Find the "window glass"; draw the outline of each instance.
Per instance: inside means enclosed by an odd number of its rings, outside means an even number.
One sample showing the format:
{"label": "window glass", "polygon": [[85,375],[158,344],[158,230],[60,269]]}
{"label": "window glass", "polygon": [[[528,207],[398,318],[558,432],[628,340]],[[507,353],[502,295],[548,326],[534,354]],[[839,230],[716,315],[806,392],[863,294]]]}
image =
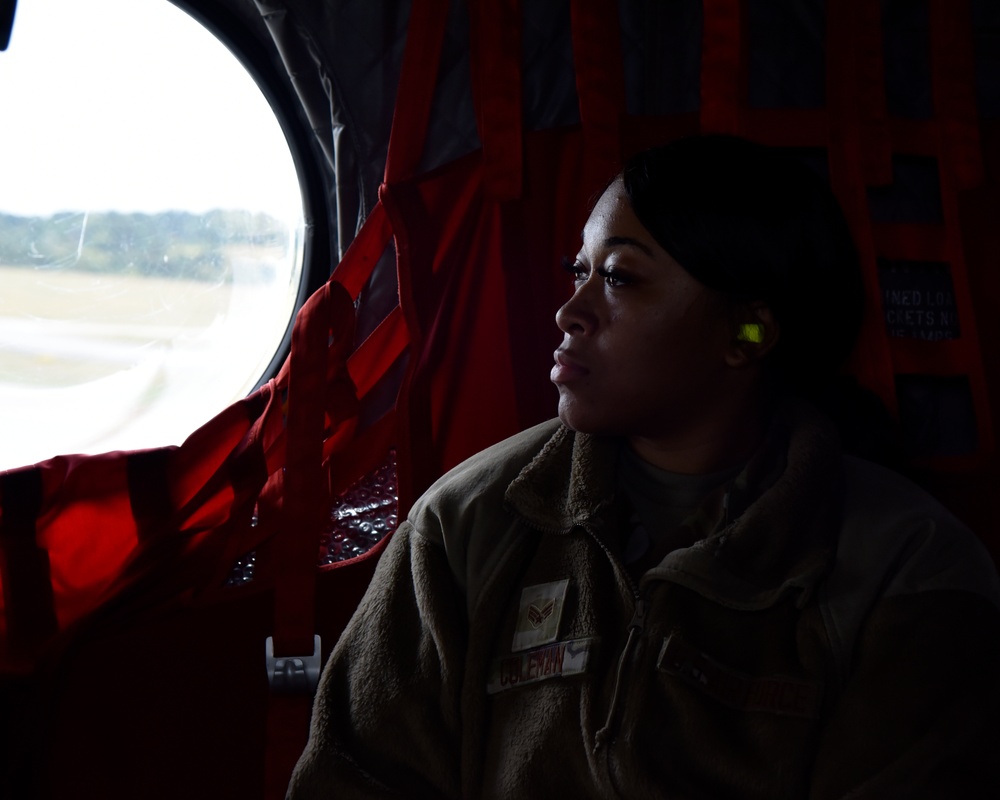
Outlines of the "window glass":
{"label": "window glass", "polygon": [[258,383],[282,341],[295,306],[301,274],[303,214],[297,173],[279,124],[253,79],[226,47],[196,21],[165,0],[21,0],[8,50],[0,53],[0,362],[0,469],[31,463],[60,453],[97,452],[175,444]]}

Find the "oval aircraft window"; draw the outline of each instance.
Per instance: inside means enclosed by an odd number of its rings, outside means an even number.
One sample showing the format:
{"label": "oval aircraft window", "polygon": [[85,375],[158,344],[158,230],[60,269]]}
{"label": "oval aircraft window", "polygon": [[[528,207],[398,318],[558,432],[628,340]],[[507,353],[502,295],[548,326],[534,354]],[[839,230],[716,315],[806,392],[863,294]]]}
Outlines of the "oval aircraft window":
{"label": "oval aircraft window", "polygon": [[231,52],[199,23],[165,0],[20,0],[8,50],[0,53],[0,402],[0,470],[31,463],[62,453],[98,452],[176,444],[217,413],[255,388],[282,342],[297,299],[302,268],[303,206],[294,163],[279,123],[256,83]]}

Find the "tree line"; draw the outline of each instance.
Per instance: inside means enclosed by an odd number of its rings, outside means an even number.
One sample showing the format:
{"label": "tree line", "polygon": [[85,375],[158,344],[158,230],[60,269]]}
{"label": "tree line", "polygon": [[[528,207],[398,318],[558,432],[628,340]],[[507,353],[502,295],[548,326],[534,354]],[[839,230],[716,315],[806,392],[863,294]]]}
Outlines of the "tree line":
{"label": "tree line", "polygon": [[215,210],[203,214],[175,211],[157,213],[69,212],[43,216],[18,216],[0,213],[0,267],[31,267],[47,269],[69,269],[86,272],[189,279],[217,282],[231,278],[232,269],[228,254],[234,247],[251,246],[285,250],[288,245],[288,226],[266,214],[235,210]]}

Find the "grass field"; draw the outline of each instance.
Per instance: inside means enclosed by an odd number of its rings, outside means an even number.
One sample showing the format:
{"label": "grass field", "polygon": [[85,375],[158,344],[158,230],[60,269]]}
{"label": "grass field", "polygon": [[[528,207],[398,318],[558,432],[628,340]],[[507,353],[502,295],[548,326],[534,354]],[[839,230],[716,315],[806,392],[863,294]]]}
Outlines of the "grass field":
{"label": "grass field", "polygon": [[[120,369],[122,348],[141,348],[161,340],[210,326],[217,319],[228,314],[232,300],[233,286],[227,283],[213,284],[191,281],[31,269],[0,268],[0,381],[24,385],[51,386],[73,385],[106,376]],[[76,346],[66,347],[69,338]],[[82,348],[87,341],[94,346]]]}
{"label": "grass field", "polygon": [[216,284],[162,278],[127,276],[66,270],[49,270],[36,268],[0,267],[0,317],[22,317],[44,320],[110,323],[124,323],[128,325],[208,325],[220,311],[228,307],[232,285],[227,283]]}
{"label": "grass field", "polygon": [[90,452],[178,443],[199,425],[250,390],[280,343],[295,299],[289,287],[260,281],[260,261],[249,260],[233,268],[247,280],[215,283],[32,268],[0,267],[0,469],[36,461],[56,453]]}

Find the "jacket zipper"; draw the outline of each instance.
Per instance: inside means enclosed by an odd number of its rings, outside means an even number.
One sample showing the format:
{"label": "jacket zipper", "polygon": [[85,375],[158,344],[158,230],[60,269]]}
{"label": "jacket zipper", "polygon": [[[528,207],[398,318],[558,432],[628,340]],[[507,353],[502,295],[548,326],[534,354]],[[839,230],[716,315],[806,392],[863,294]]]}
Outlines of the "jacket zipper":
{"label": "jacket zipper", "polygon": [[[616,572],[624,578],[632,593],[634,602],[634,612],[627,629],[627,639],[618,661],[612,695],[604,725],[595,734],[594,753],[599,752],[607,743],[616,720],[626,663],[632,654],[634,648],[644,629],[646,609],[646,604],[636,583],[601,539],[587,524],[579,525],[601,549]],[[720,527],[729,527],[730,497],[734,480],[728,487],[722,501],[722,519]],[[535,524],[527,523],[531,527],[543,533],[563,532],[553,529],[549,530]]]}
{"label": "jacket zipper", "polygon": [[633,596],[634,604],[634,612],[627,628],[627,639],[618,661],[612,695],[604,725],[595,735],[595,752],[599,752],[606,743],[609,737],[616,718],[626,664],[644,628],[646,608],[646,604],[635,583],[601,539],[588,528],[584,528],[605,554],[615,571],[624,576]]}
{"label": "jacket zipper", "polygon": [[635,599],[635,611],[628,627],[628,637],[624,648],[619,658],[611,700],[604,726],[595,734],[595,752],[599,752],[606,743],[611,731],[616,717],[625,666],[644,627],[645,601],[637,595]]}
{"label": "jacket zipper", "polygon": [[[607,716],[603,726],[595,735],[595,753],[600,751],[606,743],[615,720],[624,674],[625,666],[644,628],[645,621],[646,605],[635,582],[602,540],[587,524],[579,525],[602,550],[616,573],[624,577],[633,597],[634,605],[634,613],[627,629],[628,633],[626,643],[620,656],[616,669],[615,681]],[[563,533],[557,529],[549,529],[523,520],[528,526],[542,533]]]}

